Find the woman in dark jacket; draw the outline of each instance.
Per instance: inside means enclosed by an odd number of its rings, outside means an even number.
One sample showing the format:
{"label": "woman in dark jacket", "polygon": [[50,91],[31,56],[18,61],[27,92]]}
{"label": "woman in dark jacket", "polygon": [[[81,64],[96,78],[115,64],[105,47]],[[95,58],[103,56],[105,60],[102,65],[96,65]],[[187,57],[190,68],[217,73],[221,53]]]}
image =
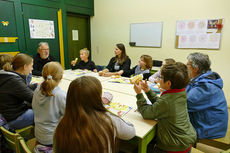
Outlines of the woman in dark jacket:
{"label": "woman in dark jacket", "polygon": [[131,61],[130,59],[126,54],[125,46],[121,43],[120,44],[116,44],[115,51],[115,57],[111,58],[109,63],[107,67],[103,70],[99,72],[99,75],[108,76],[116,75],[120,75],[123,74],[121,73],[130,69]]}
{"label": "woman in dark jacket", "polygon": [[26,76],[32,71],[33,67],[33,58],[25,54],[18,54],[13,58],[12,63],[12,68],[7,68],[3,70],[0,71],[0,112],[6,120],[7,121],[10,128],[17,129],[23,128],[27,126],[32,125],[34,122],[34,115],[32,109],[29,108],[28,103],[32,103],[33,91],[36,88],[37,84],[29,85],[26,84]]}

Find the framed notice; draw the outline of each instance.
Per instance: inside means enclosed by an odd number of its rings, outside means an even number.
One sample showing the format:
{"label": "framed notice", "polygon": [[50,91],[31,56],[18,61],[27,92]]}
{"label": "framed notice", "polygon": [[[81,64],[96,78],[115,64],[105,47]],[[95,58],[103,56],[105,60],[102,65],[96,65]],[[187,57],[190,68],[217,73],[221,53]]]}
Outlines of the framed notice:
{"label": "framed notice", "polygon": [[54,25],[54,21],[48,20],[29,19],[30,36],[31,39],[55,39]]}
{"label": "framed notice", "polygon": [[223,25],[223,19],[205,19],[201,20],[193,20],[177,21],[176,26],[176,48],[189,48],[208,49],[219,49],[220,47],[221,33]]}

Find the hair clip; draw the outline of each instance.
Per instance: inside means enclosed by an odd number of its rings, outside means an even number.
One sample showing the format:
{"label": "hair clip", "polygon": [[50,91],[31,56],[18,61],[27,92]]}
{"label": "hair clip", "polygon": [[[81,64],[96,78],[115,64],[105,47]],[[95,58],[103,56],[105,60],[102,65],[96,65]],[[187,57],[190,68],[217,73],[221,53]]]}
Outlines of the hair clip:
{"label": "hair clip", "polygon": [[49,75],[48,74],[47,79],[52,79],[52,77],[53,76]]}

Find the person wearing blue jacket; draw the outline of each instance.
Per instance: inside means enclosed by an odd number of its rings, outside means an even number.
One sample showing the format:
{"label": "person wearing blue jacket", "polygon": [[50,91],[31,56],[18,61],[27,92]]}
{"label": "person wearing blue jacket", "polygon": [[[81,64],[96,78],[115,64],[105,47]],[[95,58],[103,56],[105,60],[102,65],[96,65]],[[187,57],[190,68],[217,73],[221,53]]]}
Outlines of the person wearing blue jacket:
{"label": "person wearing blue jacket", "polygon": [[228,124],[228,115],[227,104],[223,90],[222,91],[223,85],[223,81],[218,73],[212,71],[210,68],[211,63],[209,59],[209,56],[201,53],[195,52],[197,53],[192,53],[186,58],[188,59],[187,66],[190,74],[191,80],[189,84],[186,88],[187,94],[187,104],[190,120],[197,132],[198,139],[211,139],[224,137],[226,133]]}

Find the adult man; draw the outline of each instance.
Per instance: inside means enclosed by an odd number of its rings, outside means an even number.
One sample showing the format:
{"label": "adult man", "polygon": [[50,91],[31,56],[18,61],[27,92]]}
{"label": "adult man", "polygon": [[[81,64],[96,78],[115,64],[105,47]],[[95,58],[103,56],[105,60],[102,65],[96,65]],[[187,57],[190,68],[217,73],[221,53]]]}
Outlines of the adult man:
{"label": "adult man", "polygon": [[187,104],[190,120],[197,132],[198,139],[211,139],[223,137],[225,136],[227,129],[228,122],[228,118],[227,103],[222,89],[223,87],[223,81],[219,75],[215,72],[212,72],[210,68],[211,63],[209,59],[209,56],[201,53],[192,53],[186,58],[188,59],[187,66],[191,77],[191,81],[186,88],[187,94]]}
{"label": "adult man", "polygon": [[49,46],[47,42],[40,42],[38,45],[38,52],[34,57],[34,61],[32,74],[34,75],[41,76],[42,70],[44,65],[49,62],[53,61],[57,61],[56,60],[53,56],[49,54]]}

